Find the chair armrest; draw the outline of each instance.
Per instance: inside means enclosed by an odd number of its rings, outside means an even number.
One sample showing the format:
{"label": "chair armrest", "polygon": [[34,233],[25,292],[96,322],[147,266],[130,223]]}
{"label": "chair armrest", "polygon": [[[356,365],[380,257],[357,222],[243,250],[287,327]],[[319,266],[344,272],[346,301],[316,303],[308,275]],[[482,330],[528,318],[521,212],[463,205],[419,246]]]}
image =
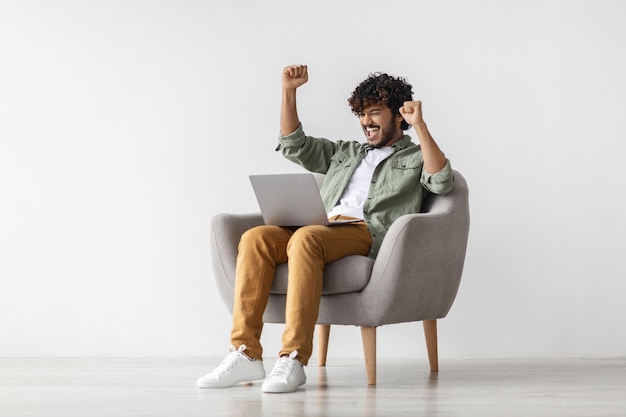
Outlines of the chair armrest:
{"label": "chair armrest", "polygon": [[239,214],[221,213],[214,216],[211,221],[210,243],[212,264],[214,275],[219,292],[228,309],[232,312],[234,293],[236,262],[238,251],[238,246],[241,235],[246,231],[256,226],[264,224],[262,217],[260,213]]}
{"label": "chair armrest", "polygon": [[448,207],[449,211],[403,215],[394,222],[385,237],[373,268],[370,281],[363,291],[362,303],[363,309],[370,321],[378,325],[402,322],[441,318],[446,316],[456,296],[462,274],[469,230],[469,213],[467,203]]}

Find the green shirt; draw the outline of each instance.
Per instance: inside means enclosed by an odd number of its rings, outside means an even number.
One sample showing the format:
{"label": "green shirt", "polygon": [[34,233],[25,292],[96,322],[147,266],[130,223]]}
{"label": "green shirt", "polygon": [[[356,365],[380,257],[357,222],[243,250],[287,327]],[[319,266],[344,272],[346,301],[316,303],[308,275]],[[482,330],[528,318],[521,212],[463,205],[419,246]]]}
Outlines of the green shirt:
{"label": "green shirt", "polygon": [[[412,142],[410,136],[406,135],[391,146],[394,152],[376,167],[373,174],[367,198],[365,202],[363,215],[372,237],[372,244],[369,257],[375,258],[385,235],[394,220],[403,215],[420,211],[425,190],[437,194],[445,194],[451,191],[453,184],[453,175],[449,160],[440,172],[432,174],[426,172],[423,168],[423,160],[420,146]],[[371,147],[367,144],[354,141],[336,141],[306,136],[301,125],[289,136],[279,136],[278,148],[286,158],[312,172],[327,174],[320,192],[327,212],[337,204],[353,172]]]}

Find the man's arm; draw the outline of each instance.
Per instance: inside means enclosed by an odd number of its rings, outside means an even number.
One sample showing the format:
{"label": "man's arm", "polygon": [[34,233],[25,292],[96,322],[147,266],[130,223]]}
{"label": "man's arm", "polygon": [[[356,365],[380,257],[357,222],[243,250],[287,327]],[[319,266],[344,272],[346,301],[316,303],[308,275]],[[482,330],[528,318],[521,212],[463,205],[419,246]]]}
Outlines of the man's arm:
{"label": "man's arm", "polygon": [[308,81],[307,65],[291,65],[283,69],[282,78],[282,99],[280,119],[280,131],[283,137],[292,133],[300,126],[300,121],[297,113],[296,98],[296,89]]}
{"label": "man's arm", "polygon": [[422,116],[421,101],[407,101],[400,109],[400,113],[408,124],[412,125],[416,132],[420,143],[424,162],[424,168],[427,173],[434,174],[442,170],[445,166],[447,161],[445,155],[438,146],[430,134]]}

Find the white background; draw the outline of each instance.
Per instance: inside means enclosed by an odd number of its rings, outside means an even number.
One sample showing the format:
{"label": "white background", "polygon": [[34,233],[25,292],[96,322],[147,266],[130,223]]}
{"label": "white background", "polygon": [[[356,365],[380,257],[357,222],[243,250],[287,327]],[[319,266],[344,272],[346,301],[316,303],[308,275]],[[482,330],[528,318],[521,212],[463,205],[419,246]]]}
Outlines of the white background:
{"label": "white background", "polygon": [[[447,318],[440,321],[440,356],[445,357],[610,356],[626,355],[626,312],[624,158],[626,131],[626,1],[335,1],[184,1],[0,1],[0,356],[137,356],[222,355],[227,353],[230,316],[216,291],[209,254],[209,223],[217,212],[248,212],[258,210],[248,180],[248,174],[300,171],[274,151],[278,131],[281,69],[292,63],[308,63],[311,81],[299,91],[299,112],[307,134],[338,139],[364,139],[346,101],[355,86],[371,72],[382,71],[408,78],[424,107],[424,116],[434,137],[469,183],[472,223],[464,277],[455,303]],[[414,323],[379,328],[379,357],[426,356],[421,325]],[[328,355],[342,357],[362,357],[360,333],[356,327],[335,327]],[[263,337],[267,355],[276,355],[282,325],[267,325]]]}

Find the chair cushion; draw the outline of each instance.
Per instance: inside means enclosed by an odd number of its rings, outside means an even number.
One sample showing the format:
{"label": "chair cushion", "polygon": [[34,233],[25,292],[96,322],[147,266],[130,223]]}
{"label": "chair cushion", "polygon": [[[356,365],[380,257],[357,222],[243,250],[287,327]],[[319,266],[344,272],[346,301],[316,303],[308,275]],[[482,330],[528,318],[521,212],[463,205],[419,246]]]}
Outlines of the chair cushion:
{"label": "chair cushion", "polygon": [[[327,264],[325,269],[322,293],[324,295],[348,293],[361,291],[366,286],[369,280],[374,262],[375,261],[365,256],[360,256],[355,255],[342,258],[334,262]],[[287,264],[282,264],[277,266],[275,277],[271,290],[271,294],[286,294],[288,282],[288,271]]]}

